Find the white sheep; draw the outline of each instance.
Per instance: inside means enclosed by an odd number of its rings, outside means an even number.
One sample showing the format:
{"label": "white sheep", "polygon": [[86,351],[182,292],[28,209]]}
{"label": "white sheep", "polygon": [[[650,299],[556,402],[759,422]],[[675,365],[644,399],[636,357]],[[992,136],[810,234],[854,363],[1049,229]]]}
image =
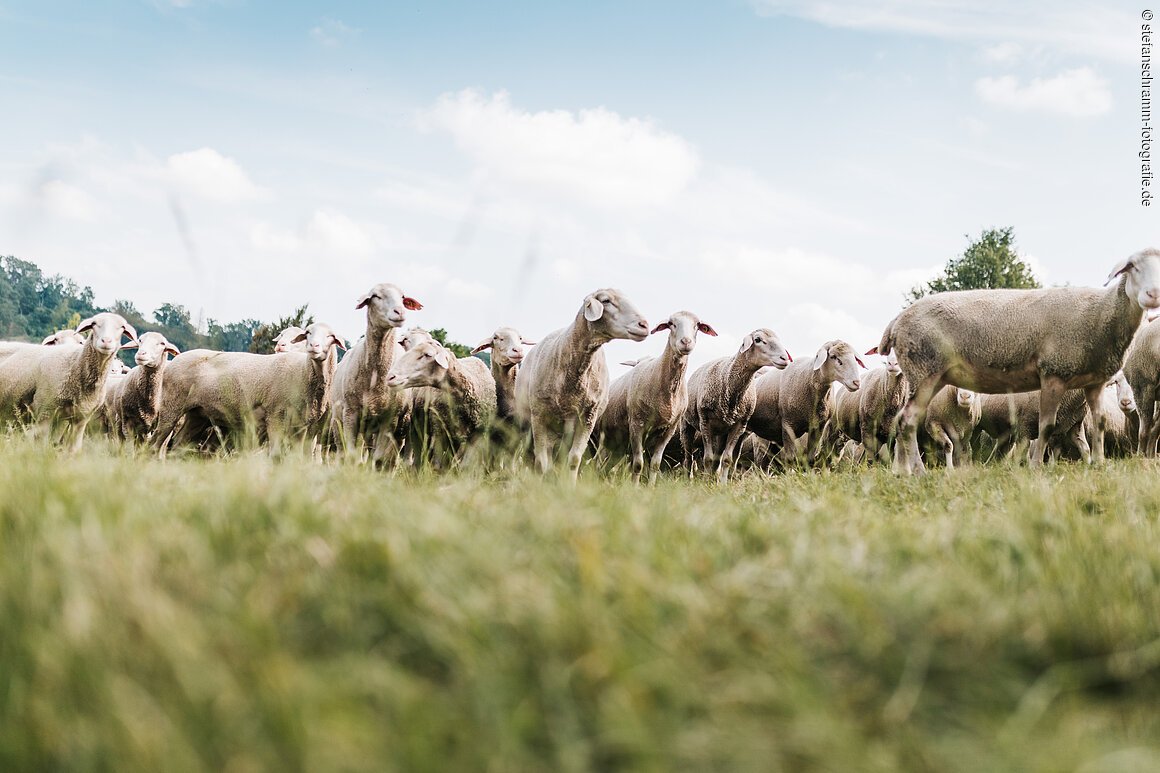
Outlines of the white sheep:
{"label": "white sheep", "polygon": [[1156,421],[1156,408],[1160,391],[1160,322],[1148,321],[1140,326],[1124,358],[1123,371],[1134,393],[1138,408],[1136,414],[1138,418],[1138,435],[1137,450],[1144,456],[1155,456],[1157,452],[1157,443],[1160,438],[1160,422]]}
{"label": "white sheep", "polygon": [[50,438],[73,450],[81,447],[86,426],[100,405],[109,371],[109,364],[121,346],[122,337],[128,337],[130,346],[138,341],[136,331],[122,316],[103,311],[81,322],[75,332],[92,331],[83,345],[59,345],[11,344],[0,361],[0,420],[34,422],[47,427]]}
{"label": "white sheep", "polygon": [[981,401],[975,392],[947,385],[930,401],[924,423],[924,433],[942,453],[947,469],[969,464],[971,457],[971,440],[981,412]]}
{"label": "white sheep", "polygon": [[548,334],[525,357],[516,379],[516,416],[522,426],[530,427],[537,466],[546,473],[562,444],[568,444],[567,463],[573,477],[577,476],[583,455],[598,418],[608,400],[608,370],[602,347],[606,342],[616,339],[644,340],[650,332],[646,320],[623,294],[613,289],[600,289],[586,296],[574,320],[569,326]]}
{"label": "white sheep", "polygon": [[85,337],[80,333],[72,329],[62,329],[44,338],[40,344],[48,346],[54,345],[69,344],[83,345],[85,341]]}
{"label": "white sheep", "polygon": [[454,353],[433,339],[412,345],[405,354],[394,362],[387,378],[388,386],[395,389],[423,389],[426,402],[422,414],[414,416],[408,442],[422,447],[412,449],[417,459],[427,449],[434,451],[438,460],[457,456],[468,443],[490,425],[496,415],[496,392],[494,379],[486,364],[477,357],[456,358]]}
{"label": "white sheep", "polygon": [[367,316],[366,335],[350,349],[340,362],[334,375],[332,387],[331,430],[334,442],[348,453],[361,453],[363,449],[369,449],[375,462],[382,462],[398,451],[400,434],[404,428],[399,426],[403,405],[402,396],[386,387],[386,377],[396,356],[396,331],[404,324],[407,310],[422,310],[422,304],[402,292],[395,284],[383,283],[375,286],[357,301],[356,308],[365,308]]}
{"label": "white sheep", "polygon": [[525,356],[524,347],[535,345],[534,341],[527,340],[514,327],[499,327],[491,337],[481,342],[471,353],[475,354],[490,349],[491,372],[496,385],[497,403],[497,417],[502,420],[510,419],[515,413],[515,387],[518,369]]}
{"label": "white sheep", "polygon": [[289,351],[305,352],[306,340],[301,337],[305,330],[297,326],[289,326],[280,332],[273,340],[274,348],[274,353],[279,353]]}
{"label": "white sheep", "polygon": [[[884,332],[878,351],[885,355],[894,350],[914,392],[902,413],[895,457],[895,472],[906,474],[919,472],[918,429],[924,421],[928,404],[939,389],[948,384],[985,393],[1025,392],[1040,389],[1039,431],[1030,457],[1033,465],[1042,464],[1047,440],[1055,424],[1059,403],[1068,388],[1081,388],[1092,411],[1097,411],[1103,385],[1118,369],[1146,308],[1160,308],[1160,250],[1146,248],[1113,267],[1107,281],[1120,280],[1108,290],[1067,287],[1032,290],[994,289],[939,293],[918,300],[892,320]],[[1094,445],[1096,461],[1103,458],[1103,435],[1098,428]]]}
{"label": "white sheep", "polygon": [[890,451],[889,444],[896,434],[898,417],[909,395],[909,382],[902,373],[895,354],[887,355],[885,366],[871,370],[862,377],[862,383],[858,393],[858,428],[860,435],[857,439],[865,450],[868,459],[872,460]]}
{"label": "white sheep", "polygon": [[138,365],[122,378],[109,379],[103,401],[102,412],[105,426],[108,432],[118,439],[127,440],[146,441],[156,425],[160,412],[167,355],[179,355],[180,351],[159,332],[146,332],[139,337],[135,361]]}
{"label": "white sheep", "polygon": [[652,333],[668,330],[666,348],[658,358],[649,357],[633,362],[632,370],[615,380],[610,386],[608,403],[597,424],[596,434],[602,448],[619,453],[630,452],[634,479],[639,482],[645,463],[645,450],[647,446],[650,481],[655,481],[667,446],[677,432],[688,405],[688,390],[685,380],[688,359],[695,346],[698,333],[716,337],[716,331],[690,311],[678,311],[653,329]]}
{"label": "white sheep", "polygon": [[727,482],[734,459],[734,455],[756,404],[755,374],[762,368],[768,366],[783,370],[793,360],[772,330],[760,328],[746,335],[735,355],[717,359],[698,368],[691,376],[688,384],[689,404],[681,424],[681,442],[691,472],[697,447],[702,450],[702,464],[705,472],[715,471],[719,482]]}
{"label": "white sheep", "polygon": [[285,441],[301,439],[313,440],[322,429],[322,420],[329,402],[337,350],[343,348],[343,340],[326,324],[315,322],[300,334],[307,344],[307,352],[287,352],[268,354],[190,350],[174,358],[167,366],[163,399],[154,439],[163,457],[171,446],[189,443],[200,443],[209,435],[216,434],[237,443],[251,433],[269,445],[271,452],[278,452]]}
{"label": "white sheep", "polygon": [[[980,409],[976,430],[987,433],[995,442],[991,457],[1007,456],[1016,459],[1030,459],[1029,450],[1032,442],[1038,439],[1040,430],[1039,414],[1040,396],[1038,391],[1024,393],[979,395]],[[1083,424],[1089,411],[1084,389],[1066,390],[1058,405],[1055,425],[1043,443],[1053,457],[1070,448],[1086,462],[1091,460],[1091,448]]]}
{"label": "white sheep", "polygon": [[1106,384],[1102,394],[1100,412],[1097,417],[1088,413],[1084,420],[1085,430],[1089,436],[1094,436],[1094,423],[1102,423],[1105,437],[1105,455],[1128,456],[1135,451],[1137,444],[1138,422],[1137,415],[1138,407],[1134,398],[1134,392],[1123,371],[1120,371]]}
{"label": "white sheep", "polygon": [[[849,343],[834,339],[822,345],[811,361],[800,360],[787,366],[784,370],[768,372],[755,381],[756,401],[748,428],[758,436],[781,446],[780,458],[783,463],[814,459],[820,446],[826,419],[826,397],[832,383],[837,382],[851,392],[856,392],[861,385],[859,367],[865,367]],[[804,448],[800,440],[809,434]]]}

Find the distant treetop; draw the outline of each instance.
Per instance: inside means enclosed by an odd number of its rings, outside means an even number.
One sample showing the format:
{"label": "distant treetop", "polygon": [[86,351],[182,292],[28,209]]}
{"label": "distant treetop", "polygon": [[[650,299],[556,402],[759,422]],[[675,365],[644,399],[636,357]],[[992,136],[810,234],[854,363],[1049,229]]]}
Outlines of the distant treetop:
{"label": "distant treetop", "polygon": [[908,301],[912,302],[927,295],[941,292],[962,290],[992,288],[1031,289],[1042,287],[1031,269],[1016,252],[1012,227],[984,230],[978,239],[972,240],[968,234],[968,246],[961,255],[951,258],[946,265],[942,275],[912,289],[908,294]]}

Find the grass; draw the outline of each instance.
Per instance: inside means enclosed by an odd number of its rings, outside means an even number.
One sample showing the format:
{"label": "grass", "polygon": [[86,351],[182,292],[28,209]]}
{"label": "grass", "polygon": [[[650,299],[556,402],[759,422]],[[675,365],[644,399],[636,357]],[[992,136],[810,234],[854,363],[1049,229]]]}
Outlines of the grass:
{"label": "grass", "polygon": [[1136,459],[1093,470],[1066,463],[1041,471],[999,466],[899,481],[885,471],[745,476],[727,487],[668,478],[652,489],[587,473],[576,487],[526,473],[395,475],[251,455],[214,460],[127,458],[97,444],[70,458],[23,440],[8,440],[0,456],[0,770],[171,771],[545,770],[1122,771],[1160,768],[1160,532],[1160,466]]}

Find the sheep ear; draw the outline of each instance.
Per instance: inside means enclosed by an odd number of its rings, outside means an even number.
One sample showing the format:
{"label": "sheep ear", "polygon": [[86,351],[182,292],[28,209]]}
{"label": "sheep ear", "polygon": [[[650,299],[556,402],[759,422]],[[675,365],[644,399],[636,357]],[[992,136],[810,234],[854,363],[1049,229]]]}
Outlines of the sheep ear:
{"label": "sheep ear", "polygon": [[137,333],[135,329],[132,325],[127,322],[125,322],[123,326],[123,331],[125,335],[128,335],[135,344],[138,338]]}
{"label": "sheep ear", "polygon": [[855,360],[858,365],[862,368],[866,368],[866,366],[860,358],[858,358],[855,354]]}
{"label": "sheep ear", "polygon": [[535,341],[526,340],[528,339],[521,337],[521,342],[522,344],[531,346],[532,345],[536,345]]}
{"label": "sheep ear", "polygon": [[744,352],[748,350],[752,347],[754,342],[754,338],[752,334],[747,334],[742,342],[739,352]]}
{"label": "sheep ear", "polygon": [[1104,284],[1106,286],[1112,282],[1116,277],[1134,267],[1133,258],[1129,257],[1118,264],[1113,268]]}
{"label": "sheep ear", "polygon": [[619,364],[630,367],[635,367],[639,362],[639,360],[631,360],[627,361],[623,361]]}
{"label": "sheep ear", "polygon": [[299,334],[292,339],[291,339],[290,343],[299,343],[307,339],[307,335],[305,331]]}
{"label": "sheep ear", "polygon": [[134,340],[127,343],[121,345],[118,350],[119,351],[134,349],[140,348],[138,341]]}
{"label": "sheep ear", "polygon": [[492,344],[492,339],[490,338],[484,341],[472,350],[471,354],[476,354],[481,352],[486,349],[491,348]]}
{"label": "sheep ear", "polygon": [[419,301],[411,297],[404,296],[403,300],[403,304],[406,309],[414,311],[420,310],[424,307]]}
{"label": "sheep ear", "polygon": [[877,355],[878,353],[878,348],[879,347],[875,346],[869,350],[864,354],[868,356],[871,355]]}
{"label": "sheep ear", "polygon": [[435,362],[444,368],[449,368],[451,362],[452,354],[450,350],[441,346],[435,355]]}
{"label": "sheep ear", "polygon": [[92,329],[95,326],[96,322],[95,318],[91,317],[82,321],[77,327],[75,332],[82,333]]}
{"label": "sheep ear", "polygon": [[599,320],[602,317],[604,308],[602,303],[594,296],[590,296],[586,299],[584,311],[584,316],[587,321],[592,322]]}
{"label": "sheep ear", "polygon": [[41,345],[56,345],[56,341],[55,334],[48,336],[42,340]]}
{"label": "sheep ear", "polygon": [[829,353],[826,347],[823,346],[816,354],[812,363],[812,370],[819,370],[824,363]]}
{"label": "sheep ear", "polygon": [[369,302],[372,297],[372,293],[367,293],[358,299],[356,303],[356,309],[361,309],[365,307]]}
{"label": "sheep ear", "polygon": [[660,323],[654,328],[650,331],[650,335],[659,332],[663,330],[671,329],[672,325],[670,320],[666,320],[665,322]]}
{"label": "sheep ear", "polygon": [[180,354],[180,350],[172,343],[167,343],[163,351],[168,353],[174,356],[178,356]]}
{"label": "sheep ear", "polygon": [[699,322],[697,327],[700,332],[710,336],[716,337],[718,334],[714,329],[714,328],[707,323]]}
{"label": "sheep ear", "polygon": [[344,342],[342,338],[334,334],[331,334],[331,340],[333,341],[333,345],[337,347],[339,350],[346,351],[346,347]]}

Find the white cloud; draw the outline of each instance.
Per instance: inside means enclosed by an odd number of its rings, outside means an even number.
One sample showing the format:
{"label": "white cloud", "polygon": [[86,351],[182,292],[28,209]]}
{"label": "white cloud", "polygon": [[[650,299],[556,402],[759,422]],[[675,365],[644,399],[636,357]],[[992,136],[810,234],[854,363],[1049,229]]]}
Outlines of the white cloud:
{"label": "white cloud", "polygon": [[1022,59],[1025,54],[1023,46],[1012,41],[1005,41],[985,47],[982,52],[982,58],[988,63],[1000,65],[1012,65]]}
{"label": "white cloud", "polygon": [[655,206],[671,200],[696,177],[700,161],[694,148],[680,136],[659,129],[649,120],[623,116],[602,107],[573,111],[559,110],[532,112],[515,108],[505,91],[487,97],[471,89],[441,96],[432,108],[419,113],[420,128],[449,132],[458,147],[489,177],[522,186],[562,193],[602,207]]}
{"label": "white cloud", "polygon": [[371,255],[377,248],[376,242],[365,227],[341,212],[321,209],[314,211],[306,222],[297,230],[286,230],[262,221],[251,226],[249,232],[249,242],[255,248],[266,252],[287,253],[312,252],[323,258],[332,257],[345,257],[362,258]]}
{"label": "white cloud", "polygon": [[1086,67],[1065,71],[1051,78],[1035,78],[1025,85],[1012,75],[982,78],[976,81],[975,88],[977,94],[984,102],[999,108],[1020,111],[1034,111],[1051,112],[1074,117],[1090,117],[1107,113],[1112,107],[1112,98],[1108,83]]}
{"label": "white cloud", "polygon": [[1134,11],[1112,8],[1085,0],[1027,0],[1020,2],[1005,0],[887,0],[870,4],[861,0],[751,0],[755,9],[761,14],[794,16],[834,27],[896,32],[954,40],[981,41],[1019,41],[1047,46],[1062,51],[1122,61],[1131,61],[1136,52],[1124,35],[1131,27]]}
{"label": "white cloud", "polygon": [[209,147],[172,155],[167,159],[166,170],[170,180],[186,191],[210,200],[226,203],[233,203],[261,198],[265,195],[265,191],[253,183],[234,159],[222,155],[217,151]]}
{"label": "white cloud", "polygon": [[309,34],[314,41],[323,47],[332,48],[340,46],[343,42],[357,35],[360,30],[350,26],[339,20],[327,17],[321,20],[318,25],[312,27]]}
{"label": "white cloud", "polygon": [[95,199],[82,189],[59,180],[50,180],[41,185],[38,191],[40,201],[49,213],[60,218],[87,222],[93,222],[97,220],[98,208]]}

